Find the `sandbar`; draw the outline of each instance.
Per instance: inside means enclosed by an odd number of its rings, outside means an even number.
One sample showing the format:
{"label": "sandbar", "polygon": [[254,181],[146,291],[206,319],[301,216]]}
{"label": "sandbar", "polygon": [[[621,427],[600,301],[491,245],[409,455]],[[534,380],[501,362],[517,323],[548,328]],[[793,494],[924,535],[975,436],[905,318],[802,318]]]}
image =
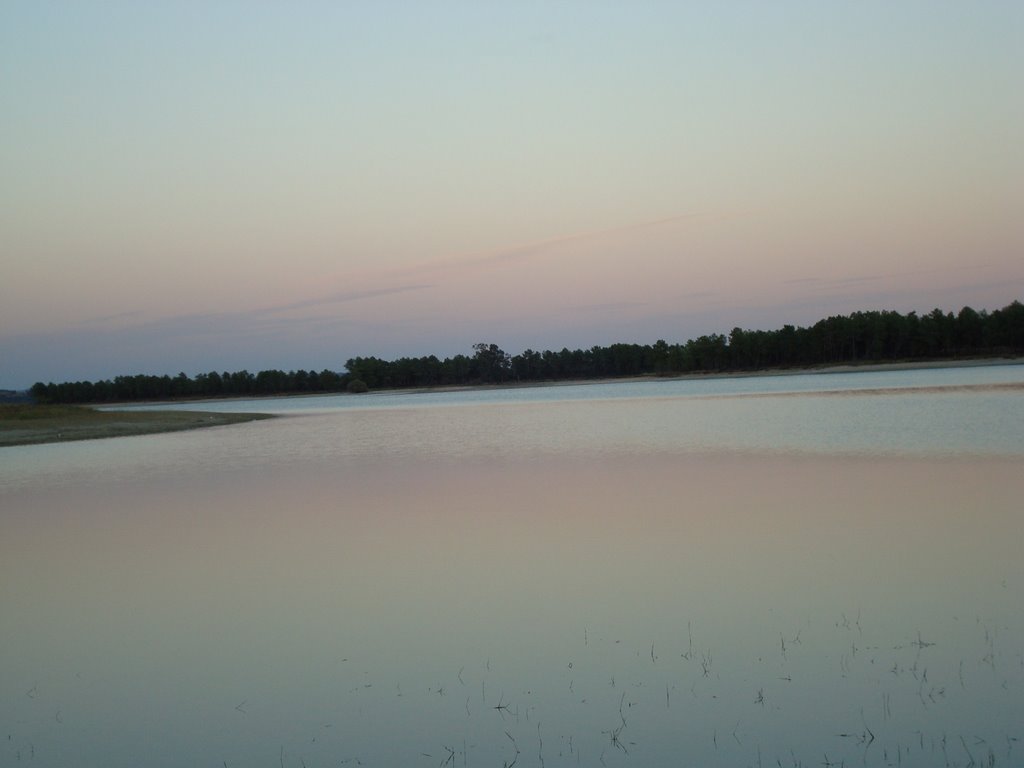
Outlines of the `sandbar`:
{"label": "sandbar", "polygon": [[129,412],[101,411],[88,407],[60,405],[0,405],[0,447],[45,443],[85,440],[158,433],[227,425],[274,417],[268,414],[250,413],[218,413],[195,411],[133,411]]}

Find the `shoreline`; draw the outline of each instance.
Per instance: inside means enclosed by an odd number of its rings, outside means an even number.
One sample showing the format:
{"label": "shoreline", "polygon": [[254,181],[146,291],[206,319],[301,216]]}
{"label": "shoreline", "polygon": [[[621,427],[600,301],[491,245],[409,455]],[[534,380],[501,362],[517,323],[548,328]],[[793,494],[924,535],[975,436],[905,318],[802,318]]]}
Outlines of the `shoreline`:
{"label": "shoreline", "polygon": [[248,413],[217,413],[201,411],[171,411],[105,412],[86,406],[29,406],[0,408],[0,448],[144,435],[208,428],[273,418],[270,414]]}
{"label": "shoreline", "polygon": [[[176,405],[185,403],[208,404],[241,400],[277,400],[283,398],[299,398],[345,396],[357,397],[361,395],[345,392],[317,392],[313,393],[261,395],[245,397],[150,401],[137,401],[69,406],[0,405],[0,448],[163,433],[229,425],[277,417],[271,414],[176,410],[147,410],[147,406]],[[960,360],[849,364],[821,367],[665,375],[650,374],[641,376],[463,385],[450,385],[372,390],[369,394],[410,395],[433,393],[575,386],[614,383],[631,383],[807,375],[1015,365],[1024,365],[1024,358],[984,358]],[[19,409],[36,413],[18,417],[16,413]],[[106,410],[126,407],[131,410]]]}
{"label": "shoreline", "polygon": [[714,379],[776,377],[816,374],[832,374],[929,369],[982,367],[1009,365],[1024,365],[1024,358],[986,358],[943,361],[915,361],[884,363],[847,364],[816,367],[767,369],[752,371],[736,371],[672,374],[648,374],[636,376],[521,382],[507,382],[492,384],[462,385],[446,385],[426,387],[372,390],[371,393],[401,394],[406,393],[456,391],[516,388],[570,386],[612,383],[630,383],[654,381],[692,381]]}
{"label": "shoreline", "polygon": [[333,391],[247,395],[216,398],[206,397],[174,399],[121,401],[85,404],[87,408],[129,408],[141,410],[148,406],[176,405],[186,403],[206,404],[242,400],[268,400],[344,396],[359,397],[366,394],[409,395],[432,393],[591,385],[614,383],[631,383],[739,378],[776,377],[817,374],[832,374],[929,369],[982,367],[1012,365],[1024,365],[1024,357],[1007,358],[979,358],[952,360],[912,361],[883,363],[846,364],[815,367],[762,369],[763,370],[672,374],[648,374],[633,376],[490,383],[438,385],[414,387],[372,389],[365,393],[351,393],[344,391]]}

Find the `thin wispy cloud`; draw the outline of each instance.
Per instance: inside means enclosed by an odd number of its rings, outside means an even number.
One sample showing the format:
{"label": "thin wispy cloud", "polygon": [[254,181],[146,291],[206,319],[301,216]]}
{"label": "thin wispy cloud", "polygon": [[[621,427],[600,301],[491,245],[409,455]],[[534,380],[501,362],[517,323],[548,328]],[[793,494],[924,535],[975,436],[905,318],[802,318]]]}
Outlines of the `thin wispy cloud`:
{"label": "thin wispy cloud", "polygon": [[572,305],[565,307],[566,311],[585,313],[600,312],[600,313],[634,309],[648,306],[647,302],[626,301],[622,302],[612,302],[578,305]]}
{"label": "thin wispy cloud", "polygon": [[873,282],[897,280],[902,278],[964,272],[976,272],[987,268],[991,265],[981,264],[976,265],[949,267],[936,267],[871,274],[851,275],[835,278],[807,277],[786,279],[780,282],[784,285],[795,285],[816,286],[824,288],[840,288]]}
{"label": "thin wispy cloud", "polygon": [[702,300],[715,298],[719,296],[718,293],[711,291],[693,291],[676,295],[674,297],[675,300]]}
{"label": "thin wispy cloud", "polygon": [[382,288],[344,291],[289,303],[252,310],[249,314],[259,315],[280,313],[300,309],[353,302],[361,300],[426,289],[434,286],[427,284],[413,284]]}
{"label": "thin wispy cloud", "polygon": [[324,321],[323,316],[304,316],[278,317],[286,313],[306,309],[343,304],[430,288],[428,284],[418,284],[372,289],[345,291],[282,304],[259,307],[255,309],[225,312],[202,312],[153,317],[139,310],[91,318],[81,322],[80,326],[107,326],[104,331],[110,333],[132,329],[167,335],[192,335],[230,331],[240,333],[263,332],[274,325],[320,323]]}
{"label": "thin wispy cloud", "polygon": [[491,264],[521,260],[540,255],[571,243],[579,243],[657,227],[697,217],[703,215],[695,212],[691,212],[657,219],[611,227],[566,234],[510,245],[501,246],[471,253],[420,263],[402,269],[403,272],[433,272],[443,270],[462,269],[487,266]]}
{"label": "thin wispy cloud", "polygon": [[79,323],[80,325],[99,324],[109,323],[115,321],[130,320],[136,318],[140,318],[144,316],[144,312],[140,310],[129,311],[116,313],[84,319]]}
{"label": "thin wispy cloud", "polygon": [[[411,292],[438,288],[453,276],[464,277],[493,266],[526,260],[550,253],[565,245],[586,242],[655,228],[695,218],[706,214],[691,212],[661,218],[561,235],[510,245],[505,245],[465,254],[449,256],[407,265],[376,270],[362,271],[357,274],[341,274],[336,280],[343,282],[374,286],[348,290],[249,311],[255,315],[268,315]],[[409,281],[429,275],[431,282]]]}

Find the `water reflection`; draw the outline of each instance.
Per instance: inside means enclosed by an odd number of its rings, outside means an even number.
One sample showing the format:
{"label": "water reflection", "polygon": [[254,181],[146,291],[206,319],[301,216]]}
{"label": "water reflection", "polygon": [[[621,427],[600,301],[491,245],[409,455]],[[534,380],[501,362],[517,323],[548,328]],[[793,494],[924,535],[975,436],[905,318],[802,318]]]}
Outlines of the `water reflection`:
{"label": "water reflection", "polygon": [[607,457],[623,455],[724,453],[946,457],[971,455],[1024,457],[1024,394],[1017,390],[939,391],[887,395],[856,393],[833,395],[654,398],[418,407],[383,409],[339,409],[280,417],[275,420],[188,433],[0,449],[0,489],[34,485],[74,485],[98,479],[127,482],[140,475],[175,477],[182,473],[218,474],[254,463],[280,466],[368,460],[372,462],[415,457],[459,459],[537,457]]}
{"label": "water reflection", "polygon": [[930,460],[646,452],[520,455],[325,450],[369,438],[370,429],[327,437],[299,418],[277,423],[242,459],[210,464],[228,436],[264,429],[254,424],[219,434],[164,435],[169,471],[139,460],[130,479],[93,475],[65,485],[9,487],[4,493],[0,565],[1,721],[5,725],[0,764],[67,765],[444,765],[740,765],[901,764],[1014,764],[1020,757],[1022,641],[1019,497],[1024,489],[1017,460]]}
{"label": "water reflection", "polygon": [[[229,401],[167,406],[273,412],[304,420],[302,438],[284,442],[305,459],[324,453],[352,455],[388,455],[509,456],[544,453],[554,455],[726,451],[935,456],[986,455],[1024,455],[1024,365],[974,368],[624,383],[461,392],[287,398]],[[266,455],[277,455],[281,424],[232,432],[249,440],[268,440]],[[217,462],[230,461],[261,446],[233,445]]]}
{"label": "water reflection", "polygon": [[493,403],[465,400],[456,408],[407,398],[403,407],[330,408],[222,429],[0,451],[0,765],[581,765],[1012,765],[1020,762],[1024,635],[1020,456],[1024,453],[1019,391],[991,390],[741,396],[588,397]]}

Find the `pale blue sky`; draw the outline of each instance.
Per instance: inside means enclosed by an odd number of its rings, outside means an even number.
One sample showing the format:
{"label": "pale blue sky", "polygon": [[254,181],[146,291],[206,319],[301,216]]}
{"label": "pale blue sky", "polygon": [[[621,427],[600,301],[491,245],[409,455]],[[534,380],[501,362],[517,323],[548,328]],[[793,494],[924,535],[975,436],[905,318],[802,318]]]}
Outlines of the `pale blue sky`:
{"label": "pale blue sky", "polygon": [[740,326],[771,328],[858,309],[996,308],[1024,296],[1024,149],[1024,4],[1016,2],[498,3],[1,2],[0,12],[0,387],[129,373],[279,368],[339,368],[352,355],[451,355],[485,339],[512,351],[665,339],[675,341]]}

